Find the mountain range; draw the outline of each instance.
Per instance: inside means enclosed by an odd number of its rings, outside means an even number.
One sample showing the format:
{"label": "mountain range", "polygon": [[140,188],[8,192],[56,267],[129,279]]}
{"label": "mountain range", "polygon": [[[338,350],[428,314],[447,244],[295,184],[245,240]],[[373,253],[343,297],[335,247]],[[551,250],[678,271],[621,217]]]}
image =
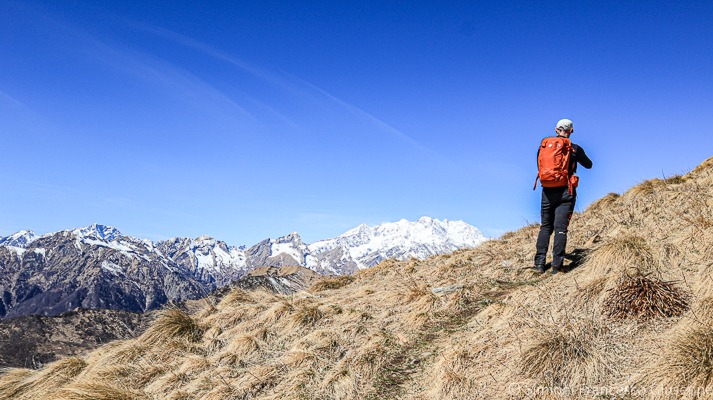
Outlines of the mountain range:
{"label": "mountain range", "polygon": [[214,289],[222,287],[259,267],[303,266],[320,274],[340,275],[371,267],[386,259],[423,258],[477,245],[487,240],[478,229],[462,221],[440,220],[424,217],[412,222],[405,220],[373,226],[361,225],[335,238],[305,244],[297,232],[275,239],[266,239],[252,246],[229,246],[225,242],[206,236],[195,238],[177,238],[156,242],[124,235],[114,227],[97,224],[38,236],[28,229],[0,239],[0,318],[27,315],[56,315],[78,308],[106,308],[140,312],[155,309],[167,303],[202,297]]}

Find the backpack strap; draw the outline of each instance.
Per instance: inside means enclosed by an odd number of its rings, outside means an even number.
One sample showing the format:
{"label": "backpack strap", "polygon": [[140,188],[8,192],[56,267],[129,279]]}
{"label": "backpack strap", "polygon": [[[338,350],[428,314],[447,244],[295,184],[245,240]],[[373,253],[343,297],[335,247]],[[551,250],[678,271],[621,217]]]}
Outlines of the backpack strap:
{"label": "backpack strap", "polygon": [[572,174],[570,161],[571,159],[571,155],[574,150],[570,140],[568,147],[567,145],[568,149],[566,156],[565,157],[565,164],[567,167],[567,175],[566,177],[568,189],[570,195],[573,195],[573,188],[572,184],[571,179],[570,180]]}

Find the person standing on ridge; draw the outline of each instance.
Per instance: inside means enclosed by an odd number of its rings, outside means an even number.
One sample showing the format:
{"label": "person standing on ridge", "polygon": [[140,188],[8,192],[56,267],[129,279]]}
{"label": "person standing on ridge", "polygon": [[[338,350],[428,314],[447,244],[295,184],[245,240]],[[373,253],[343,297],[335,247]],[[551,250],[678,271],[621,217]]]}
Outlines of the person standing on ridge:
{"label": "person standing on ridge", "polygon": [[578,163],[588,170],[592,167],[592,162],[587,156],[583,148],[570,142],[569,137],[574,132],[572,120],[562,119],[557,122],[555,130],[557,136],[544,138],[538,150],[538,174],[533,191],[536,187],[538,178],[542,185],[541,208],[541,225],[536,244],[535,267],[538,273],[543,273],[545,269],[546,258],[551,236],[554,231],[552,275],[562,270],[567,240],[567,234],[569,223],[573,213],[576,201],[576,189],[579,178],[575,175]]}

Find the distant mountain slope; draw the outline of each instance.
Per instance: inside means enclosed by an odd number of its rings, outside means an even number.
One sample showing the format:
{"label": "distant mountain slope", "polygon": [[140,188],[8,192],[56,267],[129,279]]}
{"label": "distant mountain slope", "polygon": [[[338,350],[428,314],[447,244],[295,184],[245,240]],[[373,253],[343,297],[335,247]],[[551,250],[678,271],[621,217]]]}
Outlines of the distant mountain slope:
{"label": "distant mountain slope", "polygon": [[76,355],[117,339],[126,339],[136,337],[144,331],[152,317],[151,313],[136,313],[118,310],[96,310],[80,309],[57,316],[50,317],[33,315],[14,318],[0,319],[0,369],[10,367],[38,368],[46,363],[63,357]]}
{"label": "distant mountain slope", "polygon": [[307,245],[296,232],[276,239],[267,239],[249,248],[230,246],[223,242],[204,235],[195,239],[177,238],[156,242],[126,236],[114,227],[96,224],[86,227],[37,236],[30,231],[22,231],[0,240],[0,275],[0,318],[27,315],[56,315],[78,308],[106,308],[140,312],[157,308],[166,303],[201,297],[212,290],[226,285],[260,267],[302,266],[323,274],[346,274],[375,265],[383,259],[421,258],[479,244],[486,239],[477,229],[463,222],[440,221],[425,217],[413,222],[404,220],[372,227],[362,225],[338,237]]}

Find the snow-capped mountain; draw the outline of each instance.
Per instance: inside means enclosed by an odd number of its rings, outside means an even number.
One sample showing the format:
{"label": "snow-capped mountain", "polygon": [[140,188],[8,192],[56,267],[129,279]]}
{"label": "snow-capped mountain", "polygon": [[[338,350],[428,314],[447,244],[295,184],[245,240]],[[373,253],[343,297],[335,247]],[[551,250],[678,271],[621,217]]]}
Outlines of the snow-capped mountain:
{"label": "snow-capped mountain", "polygon": [[0,246],[9,246],[21,248],[27,247],[31,242],[37,239],[37,235],[33,231],[29,230],[22,230],[11,235],[7,237],[0,238]]}
{"label": "snow-capped mountain", "polygon": [[249,271],[245,251],[241,248],[228,246],[226,243],[207,236],[201,236],[195,239],[183,238],[173,238],[156,244],[156,248],[159,252],[190,272],[195,278],[212,288],[221,287],[239,278]]}
{"label": "snow-capped mountain", "polygon": [[79,308],[108,308],[135,311],[145,311],[157,308],[170,301],[177,301],[204,296],[208,291],[205,285],[173,261],[165,257],[143,241],[123,235],[113,227],[94,225],[86,228],[62,231],[44,235],[34,240],[25,247],[0,246],[0,292],[4,293],[0,300],[0,318],[35,314],[44,315],[55,315]]}
{"label": "snow-capped mountain", "polygon": [[372,227],[361,225],[335,238],[316,242],[308,246],[307,267],[319,271],[338,274],[371,267],[386,259],[392,258],[402,260],[413,258],[424,259],[430,256],[451,252],[463,248],[474,247],[487,240],[478,229],[462,221],[453,221],[433,219],[428,217],[423,217],[413,223],[404,219],[393,223],[386,223]]}
{"label": "snow-capped mountain", "polygon": [[423,258],[467,247],[474,247],[487,240],[478,229],[461,221],[445,221],[424,217],[414,222],[405,220],[373,226],[361,225],[335,238],[323,240],[307,245],[296,232],[274,239],[267,239],[249,248],[230,246],[223,242],[207,236],[195,238],[175,238],[158,242],[126,236],[114,227],[99,224],[37,236],[32,231],[23,231],[0,239],[0,294],[0,317],[34,314],[54,315],[77,308],[111,308],[135,311],[145,311],[159,307],[167,302],[199,297],[212,290],[226,285],[261,267],[302,266],[322,274],[347,274],[373,266],[386,259]]}
{"label": "snow-capped mountain", "polygon": [[305,266],[305,262],[306,258],[309,254],[308,246],[304,244],[299,234],[294,232],[285,236],[275,239],[267,239],[247,249],[246,254],[248,260],[248,264],[252,269],[264,266],[270,266],[279,267],[292,265]]}

